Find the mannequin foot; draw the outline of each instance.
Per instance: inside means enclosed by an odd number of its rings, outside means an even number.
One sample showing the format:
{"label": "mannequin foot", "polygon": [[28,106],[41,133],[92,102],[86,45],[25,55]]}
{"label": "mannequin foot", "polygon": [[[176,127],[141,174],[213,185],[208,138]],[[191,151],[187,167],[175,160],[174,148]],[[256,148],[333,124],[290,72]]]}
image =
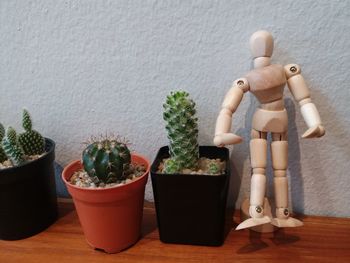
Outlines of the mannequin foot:
{"label": "mannequin foot", "polygon": [[244,221],[237,226],[236,229],[237,230],[249,228],[260,225],[261,225],[272,222],[271,221],[271,220],[268,216],[264,216],[260,218],[249,218]]}
{"label": "mannequin foot", "polygon": [[257,206],[250,206],[249,209],[249,213],[251,217],[247,219],[238,225],[236,229],[237,230],[248,228],[268,223],[272,222],[271,221],[271,220],[268,216],[264,215],[263,207],[259,205]]}
{"label": "mannequin foot", "polygon": [[273,218],[271,222],[271,224],[277,227],[296,227],[301,226],[304,224],[300,220],[290,217],[290,214],[288,209],[286,208],[276,208],[276,218]]}
{"label": "mannequin foot", "polygon": [[277,218],[273,218],[271,222],[271,224],[277,227],[294,227],[303,226],[303,222],[297,219],[290,217],[286,219]]}

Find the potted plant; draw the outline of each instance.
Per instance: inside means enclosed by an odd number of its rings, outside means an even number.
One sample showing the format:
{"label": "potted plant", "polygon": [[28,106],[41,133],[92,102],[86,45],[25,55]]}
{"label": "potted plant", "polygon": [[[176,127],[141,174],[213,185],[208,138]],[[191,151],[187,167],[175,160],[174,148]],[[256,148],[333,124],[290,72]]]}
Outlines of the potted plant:
{"label": "potted plant", "polygon": [[151,176],[156,209],[159,232],[161,241],[168,243],[174,243],[217,246],[221,245],[225,239],[226,208],[229,183],[230,178],[229,153],[228,149],[211,146],[199,146],[197,141],[198,131],[195,104],[189,97],[188,92],[178,91],[170,94],[165,102],[163,116],[166,123],[166,128],[170,145],[162,147],[159,151],[151,167]]}
{"label": "potted plant", "polygon": [[77,160],[69,164],[63,171],[62,177],[72,197],[87,241],[93,248],[103,250],[108,253],[115,253],[127,248],[137,242],[141,234],[141,227],[143,211],[144,193],[150,166],[148,160],[144,157],[136,153],[130,153],[126,143],[119,138],[111,137],[101,137],[99,138],[92,138],[85,149],[82,154],[82,162]]}
{"label": "potted plant", "polygon": [[7,240],[16,240],[25,238],[38,233],[50,226],[57,218],[57,205],[54,173],[55,143],[50,139],[42,137],[40,133],[32,129],[32,122],[28,111],[23,110],[23,127],[25,131],[17,136],[16,131],[11,127],[7,128],[6,133],[2,124],[0,124],[0,232],[0,239]]}

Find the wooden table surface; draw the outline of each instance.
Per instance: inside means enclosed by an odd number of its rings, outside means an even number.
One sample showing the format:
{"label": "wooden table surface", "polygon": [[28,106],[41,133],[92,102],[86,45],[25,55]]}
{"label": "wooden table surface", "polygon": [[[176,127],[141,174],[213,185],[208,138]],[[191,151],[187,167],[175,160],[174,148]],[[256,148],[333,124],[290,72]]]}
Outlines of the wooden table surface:
{"label": "wooden table surface", "polygon": [[[298,228],[281,229],[275,234],[271,233],[260,235],[248,230],[238,231],[231,230],[223,246],[219,247],[212,247],[166,244],[160,242],[156,224],[155,211],[152,203],[145,203],[143,226],[143,237],[137,244],[122,253],[110,255],[100,251],[96,251],[89,247],[85,241],[73,204],[59,201],[60,213],[60,219],[45,231],[28,239],[17,241],[0,241],[0,263],[22,262],[29,263],[33,262],[38,263],[67,262],[71,263],[78,262],[88,263],[105,262],[198,262],[202,263],[211,262],[322,262],[350,262],[350,219],[306,216],[302,219],[305,226]],[[238,212],[233,219],[235,227],[238,220]]]}

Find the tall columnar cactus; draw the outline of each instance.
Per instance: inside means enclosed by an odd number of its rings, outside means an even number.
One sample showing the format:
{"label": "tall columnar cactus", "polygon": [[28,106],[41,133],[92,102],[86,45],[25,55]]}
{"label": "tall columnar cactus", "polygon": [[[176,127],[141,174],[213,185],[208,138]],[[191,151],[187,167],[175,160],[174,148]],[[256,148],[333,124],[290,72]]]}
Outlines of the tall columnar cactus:
{"label": "tall columnar cactus", "polygon": [[83,165],[85,170],[88,174],[95,181],[96,177],[98,178],[98,182],[109,183],[114,183],[118,181],[123,180],[127,177],[123,172],[128,168],[131,161],[131,157],[130,152],[126,144],[116,139],[108,139],[104,138],[93,142],[87,146],[82,155]]}
{"label": "tall columnar cactus", "polygon": [[169,146],[171,161],[168,160],[165,164],[165,173],[171,173],[178,172],[185,168],[195,168],[197,165],[199,156],[198,135],[198,126],[197,122],[198,120],[195,115],[196,111],[195,108],[195,104],[192,99],[189,98],[189,93],[182,91],[177,91],[175,92],[171,92],[167,97],[165,104],[163,105],[164,109],[163,117],[166,122],[166,129],[168,133],[168,138],[170,142]]}
{"label": "tall columnar cactus", "polygon": [[8,127],[5,137],[2,139],[2,143],[3,149],[7,156],[13,164],[14,165],[19,165],[23,163],[25,161],[23,149],[22,148],[18,142],[17,137],[16,131],[11,127]]}
{"label": "tall columnar cactus", "polygon": [[31,118],[28,111],[27,110],[23,110],[23,116],[22,125],[25,130],[26,131],[20,134],[19,133],[18,140],[23,149],[25,154],[28,155],[39,155],[45,152],[45,140],[43,136],[38,132],[32,129],[32,123]]}
{"label": "tall columnar cactus", "polygon": [[8,159],[2,147],[1,142],[3,139],[5,135],[5,131],[4,127],[0,122],[0,163],[1,163]]}

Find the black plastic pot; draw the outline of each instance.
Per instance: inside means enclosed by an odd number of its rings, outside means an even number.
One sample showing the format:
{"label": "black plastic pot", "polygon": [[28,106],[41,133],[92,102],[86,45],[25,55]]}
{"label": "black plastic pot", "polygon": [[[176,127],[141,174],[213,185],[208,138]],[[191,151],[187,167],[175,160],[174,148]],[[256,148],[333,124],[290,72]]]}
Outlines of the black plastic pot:
{"label": "black plastic pot", "polygon": [[160,149],[151,168],[151,176],[156,209],[159,232],[161,241],[168,243],[172,243],[213,246],[219,246],[223,244],[225,237],[225,226],[227,226],[227,219],[231,221],[226,215],[228,211],[226,206],[230,176],[230,170],[229,151],[225,148],[218,148],[214,146],[200,146],[200,157],[219,158],[226,161],[226,169],[224,174],[216,176],[210,175],[170,174],[161,174],[157,173],[158,167],[162,160],[169,157],[168,148],[166,145]]}
{"label": "black plastic pot", "polygon": [[57,218],[57,205],[54,170],[55,146],[54,141],[46,138],[46,154],[38,159],[19,166],[0,170],[0,239],[7,240],[16,240],[25,238],[36,234],[42,231],[52,224]]}

